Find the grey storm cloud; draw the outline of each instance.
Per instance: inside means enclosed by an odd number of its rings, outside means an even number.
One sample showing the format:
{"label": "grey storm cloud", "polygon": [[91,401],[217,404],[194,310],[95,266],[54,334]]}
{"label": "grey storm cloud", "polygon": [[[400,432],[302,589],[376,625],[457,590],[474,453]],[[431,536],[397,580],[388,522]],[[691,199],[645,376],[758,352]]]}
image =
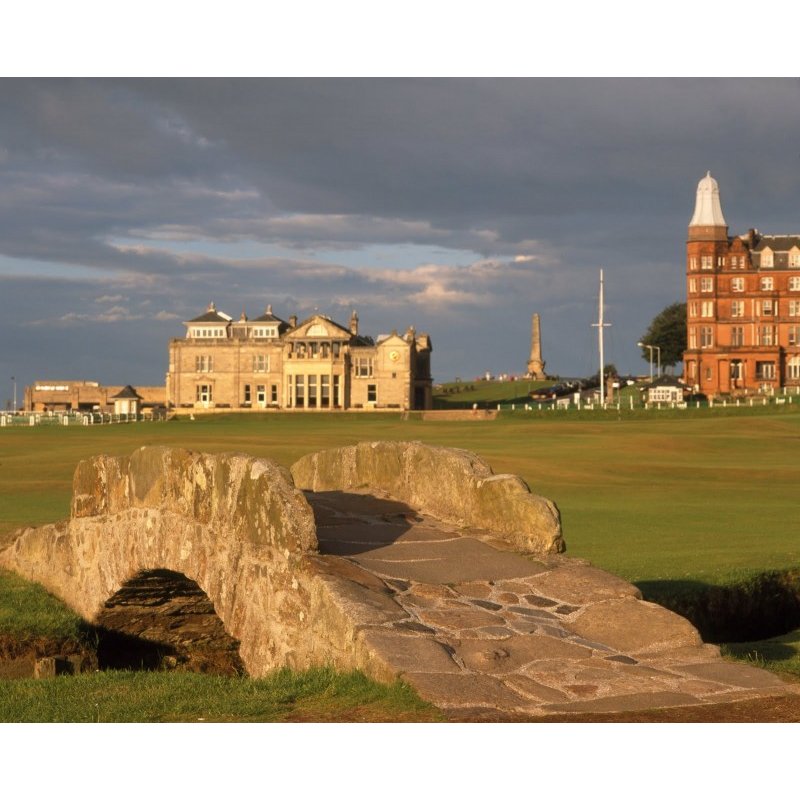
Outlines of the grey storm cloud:
{"label": "grey storm cloud", "polygon": [[[0,80],[0,270],[3,305],[22,304],[0,318],[0,334],[19,344],[1,363],[10,374],[22,374],[19,357],[38,375],[70,361],[52,358],[44,344],[49,324],[93,351],[97,368],[117,373],[118,362],[102,348],[121,345],[143,372],[115,379],[160,382],[166,341],[155,338],[182,334],[180,322],[215,299],[236,314],[243,304],[286,303],[285,314],[320,307],[339,314],[357,304],[364,324],[427,327],[433,337],[437,376],[523,368],[530,312],[540,311],[548,366],[566,374],[591,368],[591,322],[599,267],[605,267],[618,366],[639,368],[636,340],[657,310],[682,296],[683,246],[696,182],[709,168],[720,182],[724,212],[734,234],[752,226],[781,233],[797,229],[800,110],[800,82],[793,79],[332,79],[28,80]],[[415,246],[421,252],[415,264],[400,263],[400,249]],[[14,318],[37,324],[30,339],[19,335]],[[102,341],[93,342],[90,331],[102,329]]]}

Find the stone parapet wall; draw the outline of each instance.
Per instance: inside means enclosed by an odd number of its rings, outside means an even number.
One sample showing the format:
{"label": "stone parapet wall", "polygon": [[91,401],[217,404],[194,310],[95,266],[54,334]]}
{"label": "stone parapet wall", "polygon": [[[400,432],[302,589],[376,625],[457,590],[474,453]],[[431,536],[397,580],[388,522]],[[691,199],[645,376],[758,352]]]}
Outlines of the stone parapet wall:
{"label": "stone parapet wall", "polygon": [[521,551],[538,554],[563,552],[565,548],[558,509],[550,500],[533,494],[522,479],[513,475],[495,475],[487,462],[468,450],[431,446],[418,442],[363,442],[356,445],[323,451],[305,456],[290,468],[296,487],[313,491],[379,491],[442,520],[470,528],[488,529],[503,537]]}

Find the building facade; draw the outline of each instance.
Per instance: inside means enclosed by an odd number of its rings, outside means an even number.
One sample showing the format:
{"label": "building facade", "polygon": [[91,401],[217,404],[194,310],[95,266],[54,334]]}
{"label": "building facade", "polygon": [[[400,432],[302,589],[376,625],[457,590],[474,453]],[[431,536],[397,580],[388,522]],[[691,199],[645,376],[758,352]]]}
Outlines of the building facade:
{"label": "building facade", "polygon": [[[104,386],[94,381],[85,381],[59,380],[57,381],[38,381],[26,387],[24,396],[23,409],[28,412],[74,412],[133,413],[149,413],[156,409],[163,409],[165,402],[165,389],[163,385],[152,387],[138,387],[134,390],[129,386]],[[130,405],[124,406],[119,403],[120,395],[129,396],[126,390],[134,391],[138,398],[133,411]],[[121,412],[122,406],[129,409]]]}
{"label": "building facade", "polygon": [[800,387],[800,235],[765,235],[752,228],[747,234],[731,237],[722,212],[718,185],[709,172],[698,184],[695,210],[688,229],[687,256],[687,348],[684,354],[684,379],[688,385],[708,396],[772,393],[784,387]]}
{"label": "building facade", "polygon": [[427,334],[417,334],[412,326],[403,335],[393,331],[376,339],[359,335],[357,313],[353,311],[348,328],[319,313],[300,323],[294,315],[287,322],[274,315],[270,305],[260,317],[251,320],[243,313],[238,321],[217,310],[212,302],[204,314],[185,322],[186,336],[169,341],[169,367],[166,390],[168,409],[177,412],[221,410],[232,411],[275,409],[325,411],[335,410],[426,409],[432,406],[432,385],[430,367],[431,342]]}

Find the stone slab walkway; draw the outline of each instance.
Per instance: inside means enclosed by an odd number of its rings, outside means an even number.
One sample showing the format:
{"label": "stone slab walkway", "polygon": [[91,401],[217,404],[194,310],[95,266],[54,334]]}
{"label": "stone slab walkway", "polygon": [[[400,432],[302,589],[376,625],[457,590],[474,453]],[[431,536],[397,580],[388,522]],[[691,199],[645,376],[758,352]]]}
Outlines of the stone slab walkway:
{"label": "stone slab walkway", "polygon": [[643,601],[637,588],[580,560],[555,555],[540,560],[517,554],[488,531],[459,529],[423,515],[391,498],[357,493],[307,493],[318,525],[321,567],[354,584],[361,645],[386,673],[400,676],[453,718],[489,712],[528,717],[553,714],[637,711],[652,708],[723,703],[800,692],[799,688],[764,670],[723,661],[716,646],[704,644],[690,622],[657,605]]}

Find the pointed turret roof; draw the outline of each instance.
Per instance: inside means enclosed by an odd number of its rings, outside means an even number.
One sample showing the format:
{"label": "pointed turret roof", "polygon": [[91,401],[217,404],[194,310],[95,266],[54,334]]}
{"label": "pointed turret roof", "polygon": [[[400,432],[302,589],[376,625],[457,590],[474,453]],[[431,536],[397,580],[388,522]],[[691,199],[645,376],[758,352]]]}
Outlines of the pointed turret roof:
{"label": "pointed turret roof", "polygon": [[710,170],[699,182],[697,187],[695,212],[688,226],[718,226],[727,227],[721,208],[719,187],[717,182],[711,175]]}

